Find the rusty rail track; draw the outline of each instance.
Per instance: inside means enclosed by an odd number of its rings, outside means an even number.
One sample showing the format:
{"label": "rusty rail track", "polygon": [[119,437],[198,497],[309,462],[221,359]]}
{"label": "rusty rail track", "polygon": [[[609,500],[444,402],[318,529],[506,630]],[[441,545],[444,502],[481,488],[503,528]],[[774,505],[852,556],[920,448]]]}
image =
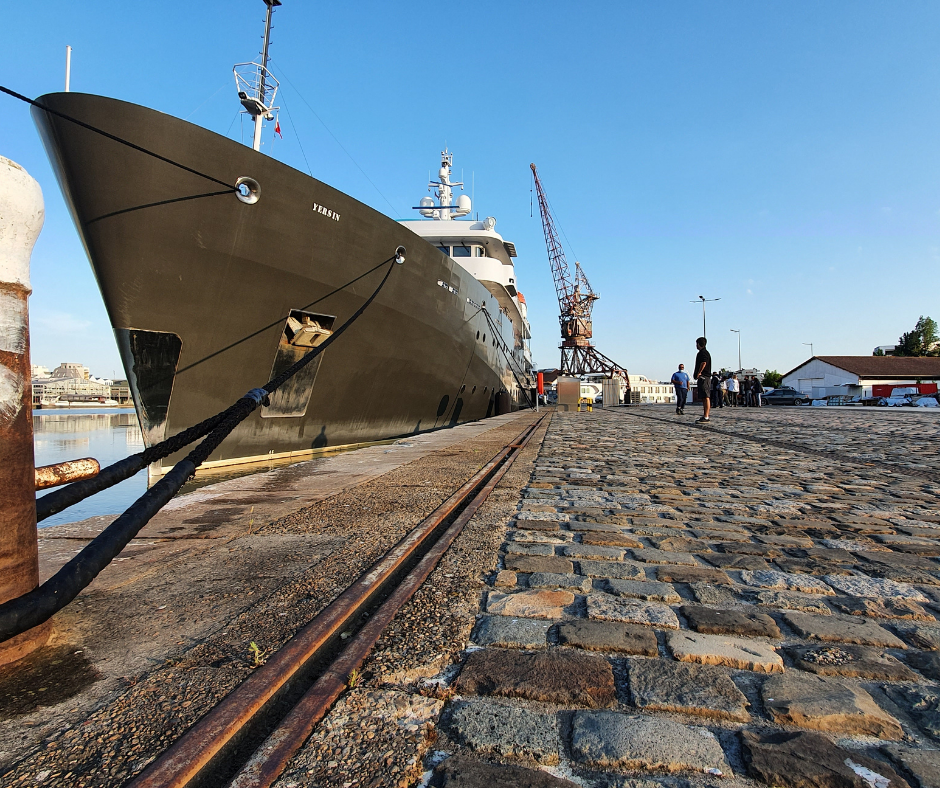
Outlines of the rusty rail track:
{"label": "rusty rail track", "polygon": [[271,785],[346,688],[349,676],[362,665],[386,626],[420,587],[541,425],[544,415],[529,425],[454,493],[290,639],[278,652],[196,723],[129,784],[127,788],[193,788],[226,784],[232,788],[266,788]]}

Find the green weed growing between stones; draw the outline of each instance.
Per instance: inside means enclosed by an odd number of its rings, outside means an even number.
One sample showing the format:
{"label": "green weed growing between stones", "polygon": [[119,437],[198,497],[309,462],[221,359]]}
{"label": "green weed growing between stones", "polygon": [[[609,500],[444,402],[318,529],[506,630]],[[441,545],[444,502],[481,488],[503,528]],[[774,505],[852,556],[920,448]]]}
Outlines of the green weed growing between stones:
{"label": "green weed growing between stones", "polygon": [[266,649],[262,650],[253,640],[249,646],[249,650],[252,656],[252,663],[251,667],[255,668],[259,667],[265,663],[268,650]]}

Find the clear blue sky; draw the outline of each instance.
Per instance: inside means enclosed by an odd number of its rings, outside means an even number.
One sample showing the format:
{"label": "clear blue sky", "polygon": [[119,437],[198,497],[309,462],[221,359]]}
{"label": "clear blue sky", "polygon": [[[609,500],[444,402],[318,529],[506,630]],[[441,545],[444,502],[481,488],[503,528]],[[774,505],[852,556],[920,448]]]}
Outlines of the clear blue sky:
{"label": "clear blue sky", "polygon": [[[940,48],[940,4],[924,2],[658,3],[479,2],[446,6],[411,3],[285,1],[275,14],[274,70],[282,79],[282,141],[266,138],[265,151],[306,171],[298,137],[315,176],[397,218],[411,215],[445,142],[455,153],[456,172],[475,182],[475,211],[498,218],[497,230],[518,246],[517,278],[530,306],[536,360],[542,368],[557,365],[557,309],[538,214],[530,218],[530,161],[536,161],[561,226],[569,262],[579,258],[601,299],[594,308],[597,347],[634,372],[665,379],[679,361],[691,364],[702,321],[695,297],[722,298],[707,309],[710,348],[717,365],[736,366],[739,327],[745,365],[786,371],[807,357],[811,341],[817,354],[870,354],[875,345],[892,343],[924,313],[940,319]],[[234,137],[241,134],[230,66],[257,56],[264,10],[261,0],[215,0],[196,3],[54,1],[4,5],[0,83],[31,96],[62,89],[65,45],[74,47],[72,89],[138,102]],[[0,153],[24,165],[44,189],[48,218],[33,259],[33,363],[85,362],[97,375],[121,374],[118,356],[92,274],[25,106],[0,95]]]}

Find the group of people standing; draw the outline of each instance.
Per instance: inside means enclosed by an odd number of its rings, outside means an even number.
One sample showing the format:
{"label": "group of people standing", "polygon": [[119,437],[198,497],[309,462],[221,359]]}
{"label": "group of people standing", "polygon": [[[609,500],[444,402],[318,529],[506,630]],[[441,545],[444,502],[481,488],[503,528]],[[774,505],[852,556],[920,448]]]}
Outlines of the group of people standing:
{"label": "group of people standing", "polygon": [[763,389],[761,382],[757,376],[746,376],[740,381],[735,373],[722,376],[717,372],[713,372],[710,384],[710,397],[712,407],[736,407],[740,406],[749,407],[762,407],[761,396]]}
{"label": "group of people standing", "polygon": [[[706,423],[710,421],[711,407],[722,408],[726,405],[730,407],[760,407],[763,389],[760,379],[756,376],[745,376],[741,381],[734,373],[723,376],[711,369],[711,357],[706,348],[707,342],[706,337],[699,337],[696,341],[697,352],[693,377],[696,381],[697,397],[703,404],[704,414],[697,422]],[[679,364],[678,371],[674,373],[671,380],[676,392],[676,414],[683,415],[687,400],[690,382],[689,376],[684,370],[684,364]]]}

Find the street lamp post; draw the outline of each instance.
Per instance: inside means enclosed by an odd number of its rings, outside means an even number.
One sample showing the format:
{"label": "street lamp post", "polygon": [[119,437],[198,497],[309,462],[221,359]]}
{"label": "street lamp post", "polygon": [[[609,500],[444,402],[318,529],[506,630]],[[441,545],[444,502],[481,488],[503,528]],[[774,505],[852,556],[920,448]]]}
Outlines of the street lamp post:
{"label": "street lamp post", "polygon": [[700,295],[697,300],[692,301],[691,303],[696,303],[701,302],[703,310],[703,337],[707,337],[706,329],[706,325],[705,306],[706,302],[722,300],[720,298],[710,299],[706,299]]}
{"label": "street lamp post", "polygon": [[741,330],[732,329],[730,330],[738,335],[738,349],[739,365],[738,364],[739,373],[743,369],[741,359]]}
{"label": "street lamp post", "polygon": [[814,356],[813,343],[811,342],[805,342],[801,344],[810,346],[811,350],[811,357]]}

